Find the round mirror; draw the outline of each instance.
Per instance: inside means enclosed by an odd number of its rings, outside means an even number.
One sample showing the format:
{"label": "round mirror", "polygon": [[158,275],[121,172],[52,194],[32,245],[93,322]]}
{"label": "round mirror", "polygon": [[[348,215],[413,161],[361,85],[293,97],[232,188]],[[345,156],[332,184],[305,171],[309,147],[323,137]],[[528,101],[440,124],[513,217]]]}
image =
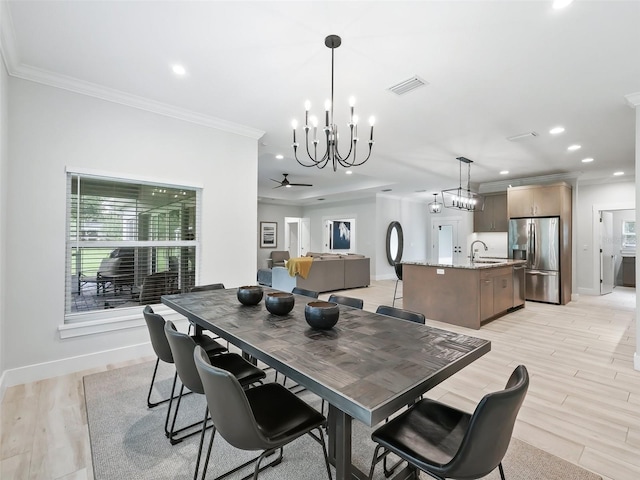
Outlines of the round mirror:
{"label": "round mirror", "polygon": [[401,261],[403,252],[403,233],[402,228],[399,222],[394,221],[389,224],[386,237],[386,251],[388,262],[392,266]]}

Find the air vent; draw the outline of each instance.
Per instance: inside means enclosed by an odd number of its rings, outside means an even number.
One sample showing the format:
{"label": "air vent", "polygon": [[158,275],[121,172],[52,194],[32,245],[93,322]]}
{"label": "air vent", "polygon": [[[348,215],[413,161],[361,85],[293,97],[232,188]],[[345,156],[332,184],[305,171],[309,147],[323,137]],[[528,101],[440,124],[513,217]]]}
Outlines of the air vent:
{"label": "air vent", "polygon": [[535,132],[529,132],[517,135],[516,135],[509,137],[507,137],[507,140],[511,141],[515,141],[515,142],[528,140],[536,137],[539,135]]}
{"label": "air vent", "polygon": [[415,89],[428,84],[429,83],[417,76],[415,76],[407,80],[401,82],[389,88],[390,91],[399,95],[403,95]]}

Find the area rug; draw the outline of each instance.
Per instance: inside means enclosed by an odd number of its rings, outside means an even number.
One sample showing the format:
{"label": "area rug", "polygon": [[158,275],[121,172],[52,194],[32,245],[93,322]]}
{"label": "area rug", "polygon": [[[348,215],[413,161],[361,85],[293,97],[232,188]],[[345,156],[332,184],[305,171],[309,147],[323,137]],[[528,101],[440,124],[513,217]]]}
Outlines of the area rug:
{"label": "area rug", "polygon": [[[163,432],[166,404],[148,410],[146,404],[146,397],[154,363],[143,363],[136,365],[85,376],[84,388],[95,480],[133,479],[138,480],[161,480],[192,479],[200,435],[195,435],[176,445],[171,446]],[[597,480],[601,477],[514,438],[503,462],[506,477],[510,480]],[[325,480],[327,476],[320,446],[306,435],[285,448],[283,462],[276,467],[266,469],[259,477],[264,480]],[[207,477],[212,479],[256,455],[252,452],[242,452],[232,448],[217,434]],[[353,463],[367,473],[375,445],[370,440],[370,429],[355,420],[353,424]],[[203,419],[206,404],[203,395],[192,394],[185,397],[180,407],[179,424],[186,425]],[[152,399],[167,398],[174,370],[172,365],[161,364]],[[320,399],[307,391],[301,395],[310,404],[319,407]],[[380,464],[376,469],[376,479],[385,479]],[[500,480],[496,471],[484,478],[488,480]],[[241,471],[229,479],[240,479],[249,472]]]}

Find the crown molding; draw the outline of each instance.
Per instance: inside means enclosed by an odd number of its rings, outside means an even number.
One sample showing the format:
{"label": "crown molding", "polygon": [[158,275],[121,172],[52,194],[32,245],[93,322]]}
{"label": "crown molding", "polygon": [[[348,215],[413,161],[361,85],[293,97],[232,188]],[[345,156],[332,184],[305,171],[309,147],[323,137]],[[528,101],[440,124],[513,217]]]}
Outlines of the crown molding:
{"label": "crown molding", "polygon": [[10,12],[6,1],[2,0],[0,4],[0,51],[9,75],[26,80],[119,104],[211,128],[251,138],[256,140],[265,135],[264,131],[196,112],[120,91],[35,67],[25,65],[20,61],[16,46],[14,30]]}
{"label": "crown molding", "polygon": [[483,194],[501,192],[506,192],[509,186],[515,186],[549,184],[564,181],[571,183],[580,176],[580,172],[568,172],[570,173],[552,174],[548,175],[515,179],[503,180],[492,182],[486,182],[479,185],[478,193]]}
{"label": "crown molding", "polygon": [[640,92],[629,94],[624,96],[627,102],[630,107],[635,108],[640,107]]}

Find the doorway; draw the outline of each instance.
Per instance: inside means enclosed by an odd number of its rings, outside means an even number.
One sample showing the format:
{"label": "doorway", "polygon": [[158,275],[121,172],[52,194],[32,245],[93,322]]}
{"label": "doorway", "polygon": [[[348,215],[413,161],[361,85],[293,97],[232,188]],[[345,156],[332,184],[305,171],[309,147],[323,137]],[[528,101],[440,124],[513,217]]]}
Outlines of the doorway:
{"label": "doorway", "polygon": [[463,263],[466,259],[464,249],[464,245],[466,245],[466,231],[460,219],[450,218],[439,218],[437,219],[432,219],[432,247],[431,258],[433,262],[441,264],[450,264]]}
{"label": "doorway", "polygon": [[285,247],[289,252],[289,253],[292,258],[305,256],[310,250],[310,218],[285,217],[284,242]]}

